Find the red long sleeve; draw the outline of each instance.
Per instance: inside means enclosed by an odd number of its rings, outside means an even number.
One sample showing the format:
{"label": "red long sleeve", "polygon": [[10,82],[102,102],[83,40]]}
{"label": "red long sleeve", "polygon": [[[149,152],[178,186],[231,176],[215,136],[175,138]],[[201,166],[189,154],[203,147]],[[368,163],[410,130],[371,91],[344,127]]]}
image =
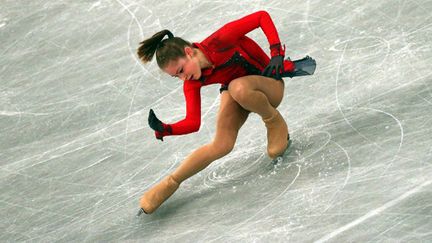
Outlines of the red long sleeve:
{"label": "red long sleeve", "polygon": [[267,38],[270,46],[280,43],[278,34],[270,15],[264,11],[259,11],[239,19],[226,24],[203,41],[197,44],[213,63],[215,65],[214,70],[219,70],[210,72],[206,78],[206,82],[203,83],[197,80],[186,80],[183,87],[186,103],[186,115],[184,119],[170,125],[172,129],[172,135],[180,135],[195,132],[199,130],[201,122],[201,105],[200,88],[204,85],[208,85],[216,82],[219,83],[228,84],[232,79],[248,74],[244,69],[234,65],[232,70],[227,67],[222,70],[217,68],[231,58],[235,51],[240,51],[247,60],[256,65],[256,67],[264,68],[269,59],[259,46],[255,42],[244,36],[248,33],[259,27],[262,29]]}
{"label": "red long sleeve", "polygon": [[201,104],[200,89],[202,85],[199,81],[186,80],[184,83],[183,89],[186,102],[186,115],[184,119],[180,121],[170,125],[172,129],[172,135],[179,135],[186,134],[198,131],[200,127],[201,119]]}

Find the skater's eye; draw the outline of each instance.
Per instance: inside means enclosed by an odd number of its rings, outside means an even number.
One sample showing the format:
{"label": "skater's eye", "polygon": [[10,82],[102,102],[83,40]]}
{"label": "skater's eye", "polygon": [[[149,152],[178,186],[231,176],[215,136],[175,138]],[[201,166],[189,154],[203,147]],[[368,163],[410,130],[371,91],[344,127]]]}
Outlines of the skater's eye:
{"label": "skater's eye", "polygon": [[175,77],[179,77],[177,76],[183,72],[183,67],[182,67],[178,70],[177,70],[176,74],[172,76]]}

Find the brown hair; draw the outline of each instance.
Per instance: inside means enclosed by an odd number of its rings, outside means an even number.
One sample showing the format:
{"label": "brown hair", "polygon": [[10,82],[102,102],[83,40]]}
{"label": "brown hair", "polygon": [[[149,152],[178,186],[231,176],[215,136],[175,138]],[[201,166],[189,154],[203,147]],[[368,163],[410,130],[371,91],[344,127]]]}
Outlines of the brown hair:
{"label": "brown hair", "polygon": [[[168,30],[163,30],[158,32],[151,37],[141,42],[137,52],[139,59],[144,63],[151,61],[156,52],[156,60],[158,65],[161,69],[165,67],[172,60],[177,60],[177,59],[185,56],[184,47],[188,46],[192,46],[189,42],[179,37],[174,37],[172,33]],[[164,39],[165,35],[168,35],[168,39]]]}

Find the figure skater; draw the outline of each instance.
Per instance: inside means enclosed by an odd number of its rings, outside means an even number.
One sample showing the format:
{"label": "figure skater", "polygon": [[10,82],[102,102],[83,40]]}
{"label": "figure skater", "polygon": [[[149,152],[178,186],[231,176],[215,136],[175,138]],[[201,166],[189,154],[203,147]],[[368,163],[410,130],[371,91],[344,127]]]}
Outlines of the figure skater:
{"label": "figure skater", "polygon": [[[155,137],[163,141],[165,136],[188,134],[199,130],[201,119],[201,104],[200,91],[201,87],[213,84],[221,84],[220,93],[220,104],[216,124],[216,132],[213,141],[197,149],[189,155],[173,173],[167,176],[147,191],[140,199],[140,209],[138,216],[142,213],[151,214],[167,199],[176,191],[182,182],[205,168],[212,162],[228,154],[233,149],[239,130],[246,120],[250,112],[255,112],[261,117],[267,129],[267,152],[270,158],[274,159],[283,154],[288,145],[289,137],[288,127],[284,119],[277,109],[284,95],[284,82],[282,77],[290,77],[314,74],[316,64],[314,60],[307,56],[301,60],[293,61],[288,59],[284,60],[286,46],[282,46],[276,29],[270,15],[265,11],[258,11],[235,21],[228,23],[201,42],[191,43],[179,37],[175,37],[169,30],[163,30],[155,34],[150,38],[141,42],[138,51],[138,56],[143,63],[149,63],[155,54],[158,66],[166,73],[183,81],[183,89],[186,102],[186,115],[184,119],[172,124],[163,123],[156,116],[154,111],[150,109],[148,120],[150,126],[155,132]],[[258,27],[262,29],[269,43],[270,49],[270,59],[256,42],[245,35]]]}

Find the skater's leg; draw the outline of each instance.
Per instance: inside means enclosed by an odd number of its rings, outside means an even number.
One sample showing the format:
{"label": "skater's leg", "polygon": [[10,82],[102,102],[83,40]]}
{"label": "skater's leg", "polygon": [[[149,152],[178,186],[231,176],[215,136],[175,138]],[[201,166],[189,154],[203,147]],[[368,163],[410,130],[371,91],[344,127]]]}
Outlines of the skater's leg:
{"label": "skater's leg", "polygon": [[283,99],[284,91],[284,82],[280,80],[276,80],[272,78],[255,75],[251,75],[238,78],[230,82],[228,89],[232,97],[245,109],[258,114],[265,119],[271,117],[275,108],[277,108]]}
{"label": "skater's leg", "polygon": [[220,108],[218,113],[217,120],[216,134],[212,142],[203,146],[196,150],[185,159],[180,166],[176,169],[172,175],[180,182],[185,180],[208,166],[212,162],[228,154],[233,148],[240,128],[247,119],[249,112],[243,109],[232,97],[228,92],[222,92]]}
{"label": "skater's leg", "polygon": [[268,145],[267,149],[270,157],[274,158],[283,153],[286,148],[288,143],[287,139],[288,133],[288,128],[286,123],[276,108],[281,103],[284,92],[284,85],[283,81],[263,76],[252,75],[239,78],[232,81],[229,85],[229,91],[232,97],[245,109],[259,114],[262,118],[267,128]]}
{"label": "skater's leg", "polygon": [[199,148],[189,155],[173,173],[165,178],[159,183],[146,192],[142,197],[140,203],[142,209],[147,213],[152,213],[167,199],[176,191],[180,183],[208,166],[212,162],[217,159],[222,157],[227,154],[232,150],[240,128],[247,119],[249,112],[245,110],[232,98],[228,92],[222,92],[220,108],[218,113],[216,133],[214,140],[210,143]]}

